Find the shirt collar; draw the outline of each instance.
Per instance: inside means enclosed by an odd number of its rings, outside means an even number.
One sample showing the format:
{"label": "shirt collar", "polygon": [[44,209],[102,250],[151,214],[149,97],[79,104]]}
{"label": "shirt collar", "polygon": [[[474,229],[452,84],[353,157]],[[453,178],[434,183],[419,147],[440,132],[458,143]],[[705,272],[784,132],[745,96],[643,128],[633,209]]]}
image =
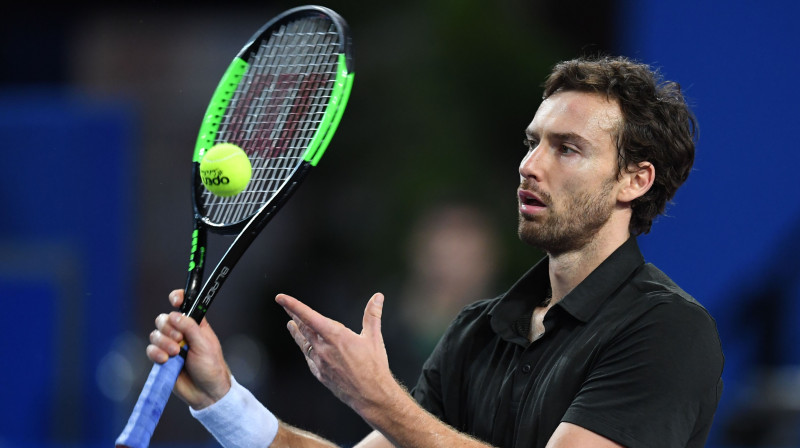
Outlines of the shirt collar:
{"label": "shirt collar", "polygon": [[605,260],[576,287],[559,302],[562,308],[576,318],[586,323],[606,299],[610,296],[643,264],[644,260],[635,237],[631,237],[617,249]]}
{"label": "shirt collar", "polygon": [[[605,300],[629,278],[631,274],[643,264],[644,260],[635,237],[631,237],[617,249],[574,289],[555,305],[560,307],[580,321],[587,322]],[[509,340],[520,337],[513,329],[513,323],[522,316],[530,316],[536,305],[546,298],[550,287],[548,257],[541,260],[508,290],[494,306],[490,312],[492,328],[500,335]]]}

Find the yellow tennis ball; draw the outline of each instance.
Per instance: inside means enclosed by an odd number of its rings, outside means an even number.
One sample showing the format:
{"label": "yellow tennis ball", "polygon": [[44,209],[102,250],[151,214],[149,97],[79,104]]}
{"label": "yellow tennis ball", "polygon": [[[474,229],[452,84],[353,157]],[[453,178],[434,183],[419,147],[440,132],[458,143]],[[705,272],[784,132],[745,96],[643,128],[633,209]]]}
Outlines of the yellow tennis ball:
{"label": "yellow tennis ball", "polygon": [[247,187],[252,175],[252,167],[247,155],[240,147],[231,143],[220,143],[209,149],[202,158],[200,165],[200,173],[201,179],[206,188],[215,195],[226,197],[233,196],[240,193]]}

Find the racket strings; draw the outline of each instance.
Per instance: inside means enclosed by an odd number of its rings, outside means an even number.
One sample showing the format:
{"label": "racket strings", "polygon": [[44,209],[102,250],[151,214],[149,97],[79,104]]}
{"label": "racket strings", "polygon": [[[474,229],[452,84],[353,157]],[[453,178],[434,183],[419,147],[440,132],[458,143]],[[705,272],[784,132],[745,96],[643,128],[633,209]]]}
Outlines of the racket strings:
{"label": "racket strings", "polygon": [[328,106],[336,77],[340,39],[335,24],[326,18],[304,18],[283,25],[262,41],[248,62],[250,66],[238,86],[222,118],[215,143],[228,142],[237,144],[247,152],[252,165],[252,178],[246,189],[234,197],[220,197],[205,191],[202,198],[207,217],[211,222],[222,225],[230,225],[250,218],[277,193],[302,163],[305,152],[319,127]]}

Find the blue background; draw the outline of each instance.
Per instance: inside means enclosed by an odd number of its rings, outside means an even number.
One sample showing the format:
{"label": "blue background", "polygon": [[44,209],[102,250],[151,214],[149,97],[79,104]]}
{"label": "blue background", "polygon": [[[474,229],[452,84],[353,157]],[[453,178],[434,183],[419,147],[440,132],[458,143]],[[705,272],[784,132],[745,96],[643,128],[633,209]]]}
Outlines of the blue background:
{"label": "blue background", "polygon": [[[794,2],[691,2],[674,1],[668,2],[631,2],[624,22],[629,24],[622,46],[624,53],[661,66],[666,77],[680,82],[693,105],[700,125],[700,135],[694,172],[678,193],[669,218],[660,219],[652,234],[641,240],[646,257],[670,274],[681,286],[703,302],[717,320],[726,355],[725,388],[715,427],[717,434],[752,395],[765,370],[777,369],[789,377],[790,389],[781,392],[796,405],[797,367],[800,363],[800,271],[798,252],[800,248],[800,196],[795,169],[800,161],[796,136],[800,90],[796,78],[800,65],[796,56],[799,39],[793,21],[800,8]],[[796,411],[792,419],[797,447],[798,421]]]}

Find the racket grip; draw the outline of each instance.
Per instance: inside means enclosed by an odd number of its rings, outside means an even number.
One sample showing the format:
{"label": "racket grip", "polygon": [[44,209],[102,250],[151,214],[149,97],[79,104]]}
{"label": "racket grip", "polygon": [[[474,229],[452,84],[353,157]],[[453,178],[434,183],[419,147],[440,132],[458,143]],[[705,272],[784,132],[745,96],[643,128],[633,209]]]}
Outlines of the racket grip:
{"label": "racket grip", "polygon": [[187,347],[183,346],[180,354],[172,357],[162,364],[154,364],[125,428],[115,442],[115,446],[119,447],[142,448],[148,447],[149,442],[185,361]]}

